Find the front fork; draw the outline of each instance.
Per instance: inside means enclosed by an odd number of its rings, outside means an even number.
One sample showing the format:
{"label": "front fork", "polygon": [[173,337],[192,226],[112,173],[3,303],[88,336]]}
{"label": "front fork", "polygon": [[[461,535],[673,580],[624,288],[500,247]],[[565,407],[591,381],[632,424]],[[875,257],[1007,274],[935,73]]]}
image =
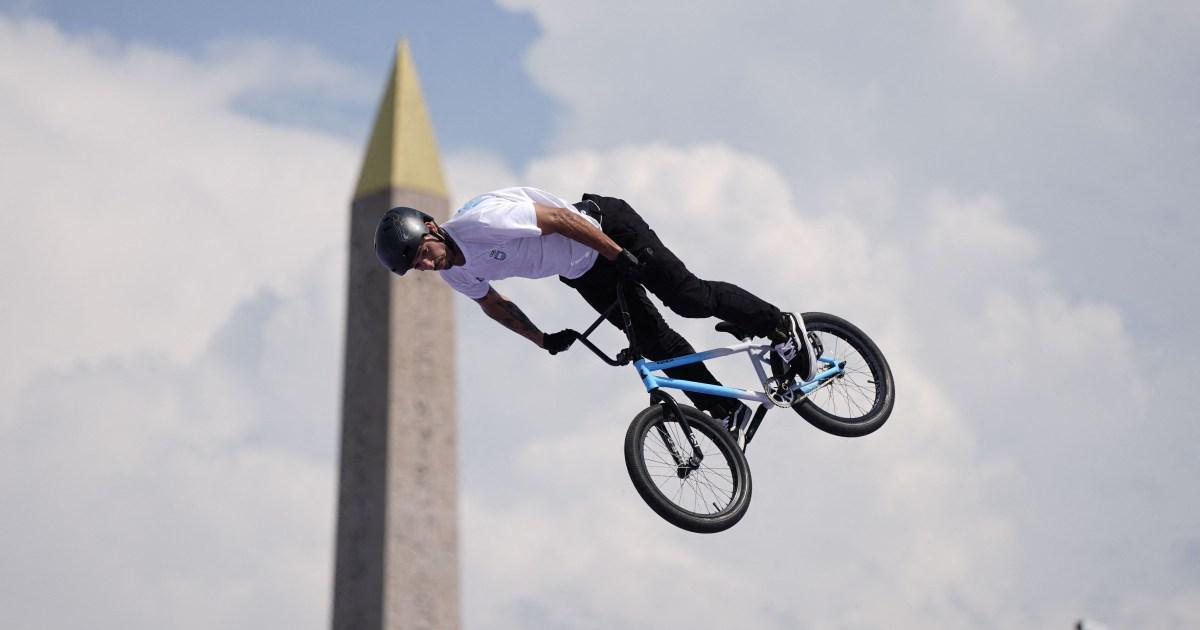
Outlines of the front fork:
{"label": "front fork", "polygon": [[[664,407],[663,420],[655,425],[660,437],[670,450],[677,467],[677,474],[681,479],[685,478],[693,471],[698,469],[703,459],[703,455],[700,445],[693,432],[687,416],[683,414],[674,398],[659,388],[655,388],[649,392],[651,405],[658,404]],[[670,420],[673,415],[682,428],[692,448],[691,457],[687,456],[667,430],[664,423]]]}

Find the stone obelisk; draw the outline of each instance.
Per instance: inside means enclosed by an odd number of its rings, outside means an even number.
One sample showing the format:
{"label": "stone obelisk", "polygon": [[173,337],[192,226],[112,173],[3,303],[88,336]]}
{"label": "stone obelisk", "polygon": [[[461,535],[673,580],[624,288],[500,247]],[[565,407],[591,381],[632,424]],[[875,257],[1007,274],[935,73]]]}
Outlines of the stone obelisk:
{"label": "stone obelisk", "polygon": [[459,627],[454,322],[450,290],[435,273],[410,272],[403,277],[393,275],[377,261],[373,247],[374,231],[382,215],[392,206],[413,206],[443,221],[448,217],[449,202],[433,132],[408,46],[402,40],[374,124],[351,209],[349,241],[349,273],[334,595],[332,622],[334,630],[445,630]]}

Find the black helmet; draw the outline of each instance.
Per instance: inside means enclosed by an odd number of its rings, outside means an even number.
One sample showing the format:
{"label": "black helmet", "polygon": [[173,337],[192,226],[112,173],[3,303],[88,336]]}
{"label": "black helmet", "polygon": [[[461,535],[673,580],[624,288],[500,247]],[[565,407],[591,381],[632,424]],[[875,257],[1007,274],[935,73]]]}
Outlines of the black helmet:
{"label": "black helmet", "polygon": [[376,254],[381,263],[396,274],[403,275],[410,269],[424,235],[431,233],[425,223],[435,221],[430,215],[410,207],[395,207],[386,212],[376,230],[374,245]]}

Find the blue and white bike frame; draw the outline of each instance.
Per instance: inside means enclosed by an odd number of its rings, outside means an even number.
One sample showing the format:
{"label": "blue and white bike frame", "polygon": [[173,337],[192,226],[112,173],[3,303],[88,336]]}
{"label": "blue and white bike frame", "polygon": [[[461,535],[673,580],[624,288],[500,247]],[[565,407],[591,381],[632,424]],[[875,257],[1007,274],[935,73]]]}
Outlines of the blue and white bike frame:
{"label": "blue and white bike frame", "polygon": [[[652,361],[642,358],[632,362],[648,393],[656,388],[671,388],[683,391],[758,402],[765,405],[777,404],[767,393],[769,377],[763,366],[769,364],[768,356],[772,349],[771,345],[743,342],[738,344],[660,361]],[[746,352],[765,391],[756,391],[672,378],[654,373],[668,369]],[[822,355],[817,361],[824,366],[810,381],[797,380],[791,387],[791,392],[798,402],[833,378],[843,373],[846,363]]]}
{"label": "blue and white bike frame", "polygon": [[[749,423],[735,428],[738,443],[742,448],[752,438],[767,410],[773,406],[791,407],[844,373],[846,362],[823,355],[817,358],[819,366],[817,374],[810,380],[794,379],[784,391],[771,391],[774,379],[768,375],[764,366],[769,364],[772,345],[745,341],[729,346],[658,361],[650,361],[640,355],[626,304],[623,285],[617,289],[618,299],[577,339],[608,364],[618,367],[632,362],[653,404],[665,404],[680,420],[699,456],[698,447],[684,416],[680,414],[673,398],[664,392],[664,388],[761,403]],[[757,391],[673,378],[658,373],[668,369],[720,358],[746,352],[755,370],[764,391]],[[625,332],[630,345],[611,358],[587,338],[616,308],[620,309]]]}

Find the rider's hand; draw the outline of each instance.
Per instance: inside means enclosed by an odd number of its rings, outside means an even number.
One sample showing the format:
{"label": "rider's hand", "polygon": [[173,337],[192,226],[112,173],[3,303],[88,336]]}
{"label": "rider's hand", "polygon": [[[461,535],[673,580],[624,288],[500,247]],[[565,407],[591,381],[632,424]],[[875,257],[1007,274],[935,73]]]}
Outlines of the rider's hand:
{"label": "rider's hand", "polygon": [[633,253],[626,249],[622,249],[614,261],[618,272],[625,278],[636,282],[642,280],[643,264]]}
{"label": "rider's hand", "polygon": [[579,337],[579,333],[570,329],[565,329],[558,332],[543,335],[543,343],[542,347],[548,351],[551,355],[555,355],[568,349],[574,342]]}

